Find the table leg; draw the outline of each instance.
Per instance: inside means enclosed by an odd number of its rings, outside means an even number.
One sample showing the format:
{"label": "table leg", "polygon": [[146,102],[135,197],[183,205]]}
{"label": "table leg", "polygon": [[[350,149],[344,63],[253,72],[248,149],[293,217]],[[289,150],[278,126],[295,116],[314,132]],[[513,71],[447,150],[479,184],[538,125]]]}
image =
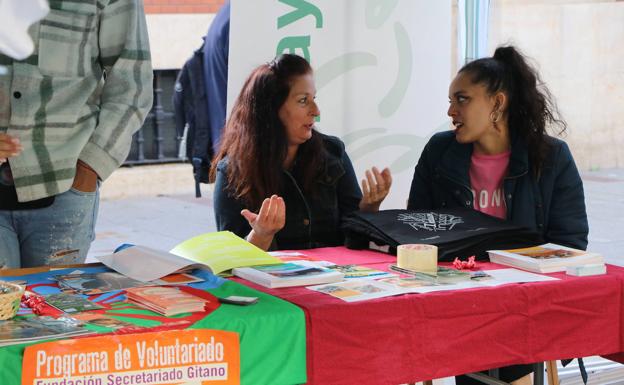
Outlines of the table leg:
{"label": "table leg", "polygon": [[556,361],[547,361],[546,363],[547,377],[548,385],[559,385],[558,370]]}
{"label": "table leg", "polygon": [[533,384],[536,385],[543,385],[544,383],[544,374],[543,376],[544,370],[544,364],[543,362],[539,362],[532,365],[534,365],[534,371]]}

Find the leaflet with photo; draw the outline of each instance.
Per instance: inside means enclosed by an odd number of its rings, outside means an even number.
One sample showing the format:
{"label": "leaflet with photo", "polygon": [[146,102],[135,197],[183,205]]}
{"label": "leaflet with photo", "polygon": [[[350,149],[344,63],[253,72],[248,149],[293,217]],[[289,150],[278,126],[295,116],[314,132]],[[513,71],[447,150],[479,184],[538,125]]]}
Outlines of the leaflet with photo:
{"label": "leaflet with photo", "polygon": [[45,296],[46,303],[66,313],[74,313],[92,310],[102,309],[103,307],[83,297],[84,296],[68,293],[58,293]]}

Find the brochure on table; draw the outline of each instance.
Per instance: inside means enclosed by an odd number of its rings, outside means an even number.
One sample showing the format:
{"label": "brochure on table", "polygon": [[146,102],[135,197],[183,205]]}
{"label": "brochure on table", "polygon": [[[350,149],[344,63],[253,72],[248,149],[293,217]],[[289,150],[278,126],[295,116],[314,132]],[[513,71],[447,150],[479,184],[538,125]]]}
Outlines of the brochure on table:
{"label": "brochure on table", "polygon": [[234,268],[231,272],[237,276],[266,287],[273,288],[314,285],[342,281],[345,275],[341,272],[325,268],[318,263],[299,260],[274,265]]}
{"label": "brochure on table", "polygon": [[237,267],[273,264],[281,263],[281,261],[232,233],[227,231],[203,234],[185,241],[176,246],[169,252],[158,250],[144,246],[133,246],[112,254],[95,258],[112,269],[134,279],[144,282],[155,280],[169,274],[188,267],[194,267],[207,268],[215,274]]}
{"label": "brochure on table", "polygon": [[410,293],[425,293],[437,291],[454,290],[483,287],[491,287],[511,283],[534,282],[558,280],[557,278],[536,274],[516,269],[499,269],[497,270],[487,270],[486,273],[490,276],[486,279],[471,280],[450,284],[439,284],[433,281],[412,277],[394,277],[375,280],[354,280],[322,285],[309,286],[308,289],[331,295],[347,302],[353,302]]}

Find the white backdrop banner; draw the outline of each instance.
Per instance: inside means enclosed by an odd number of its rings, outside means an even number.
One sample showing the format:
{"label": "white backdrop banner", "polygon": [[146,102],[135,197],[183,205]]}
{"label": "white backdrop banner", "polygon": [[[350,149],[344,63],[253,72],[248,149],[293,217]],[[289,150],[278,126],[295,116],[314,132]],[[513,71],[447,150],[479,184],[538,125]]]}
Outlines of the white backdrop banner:
{"label": "white backdrop banner", "polygon": [[363,178],[365,170],[373,166],[390,167],[394,178],[393,189],[381,208],[405,208],[414,167],[425,143],[432,133],[449,128],[447,93],[451,75],[451,1],[416,0],[232,0],[231,7],[228,95],[228,112],[244,81],[254,67],[267,62],[282,53],[295,53],[308,58],[315,71],[317,98],[321,114],[317,129],[324,133],[339,136],[345,143],[359,179]]}

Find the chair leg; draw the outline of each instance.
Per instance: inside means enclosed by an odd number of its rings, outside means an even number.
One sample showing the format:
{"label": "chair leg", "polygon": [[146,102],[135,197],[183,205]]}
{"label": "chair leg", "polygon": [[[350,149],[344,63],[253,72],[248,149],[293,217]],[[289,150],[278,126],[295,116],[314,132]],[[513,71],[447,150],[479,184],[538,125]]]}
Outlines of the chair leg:
{"label": "chair leg", "polygon": [[547,361],[546,364],[547,375],[547,379],[548,385],[559,385],[558,370],[556,361]]}
{"label": "chair leg", "polygon": [[533,364],[533,371],[534,369],[533,378],[533,385],[544,385],[544,362],[538,362]]}

